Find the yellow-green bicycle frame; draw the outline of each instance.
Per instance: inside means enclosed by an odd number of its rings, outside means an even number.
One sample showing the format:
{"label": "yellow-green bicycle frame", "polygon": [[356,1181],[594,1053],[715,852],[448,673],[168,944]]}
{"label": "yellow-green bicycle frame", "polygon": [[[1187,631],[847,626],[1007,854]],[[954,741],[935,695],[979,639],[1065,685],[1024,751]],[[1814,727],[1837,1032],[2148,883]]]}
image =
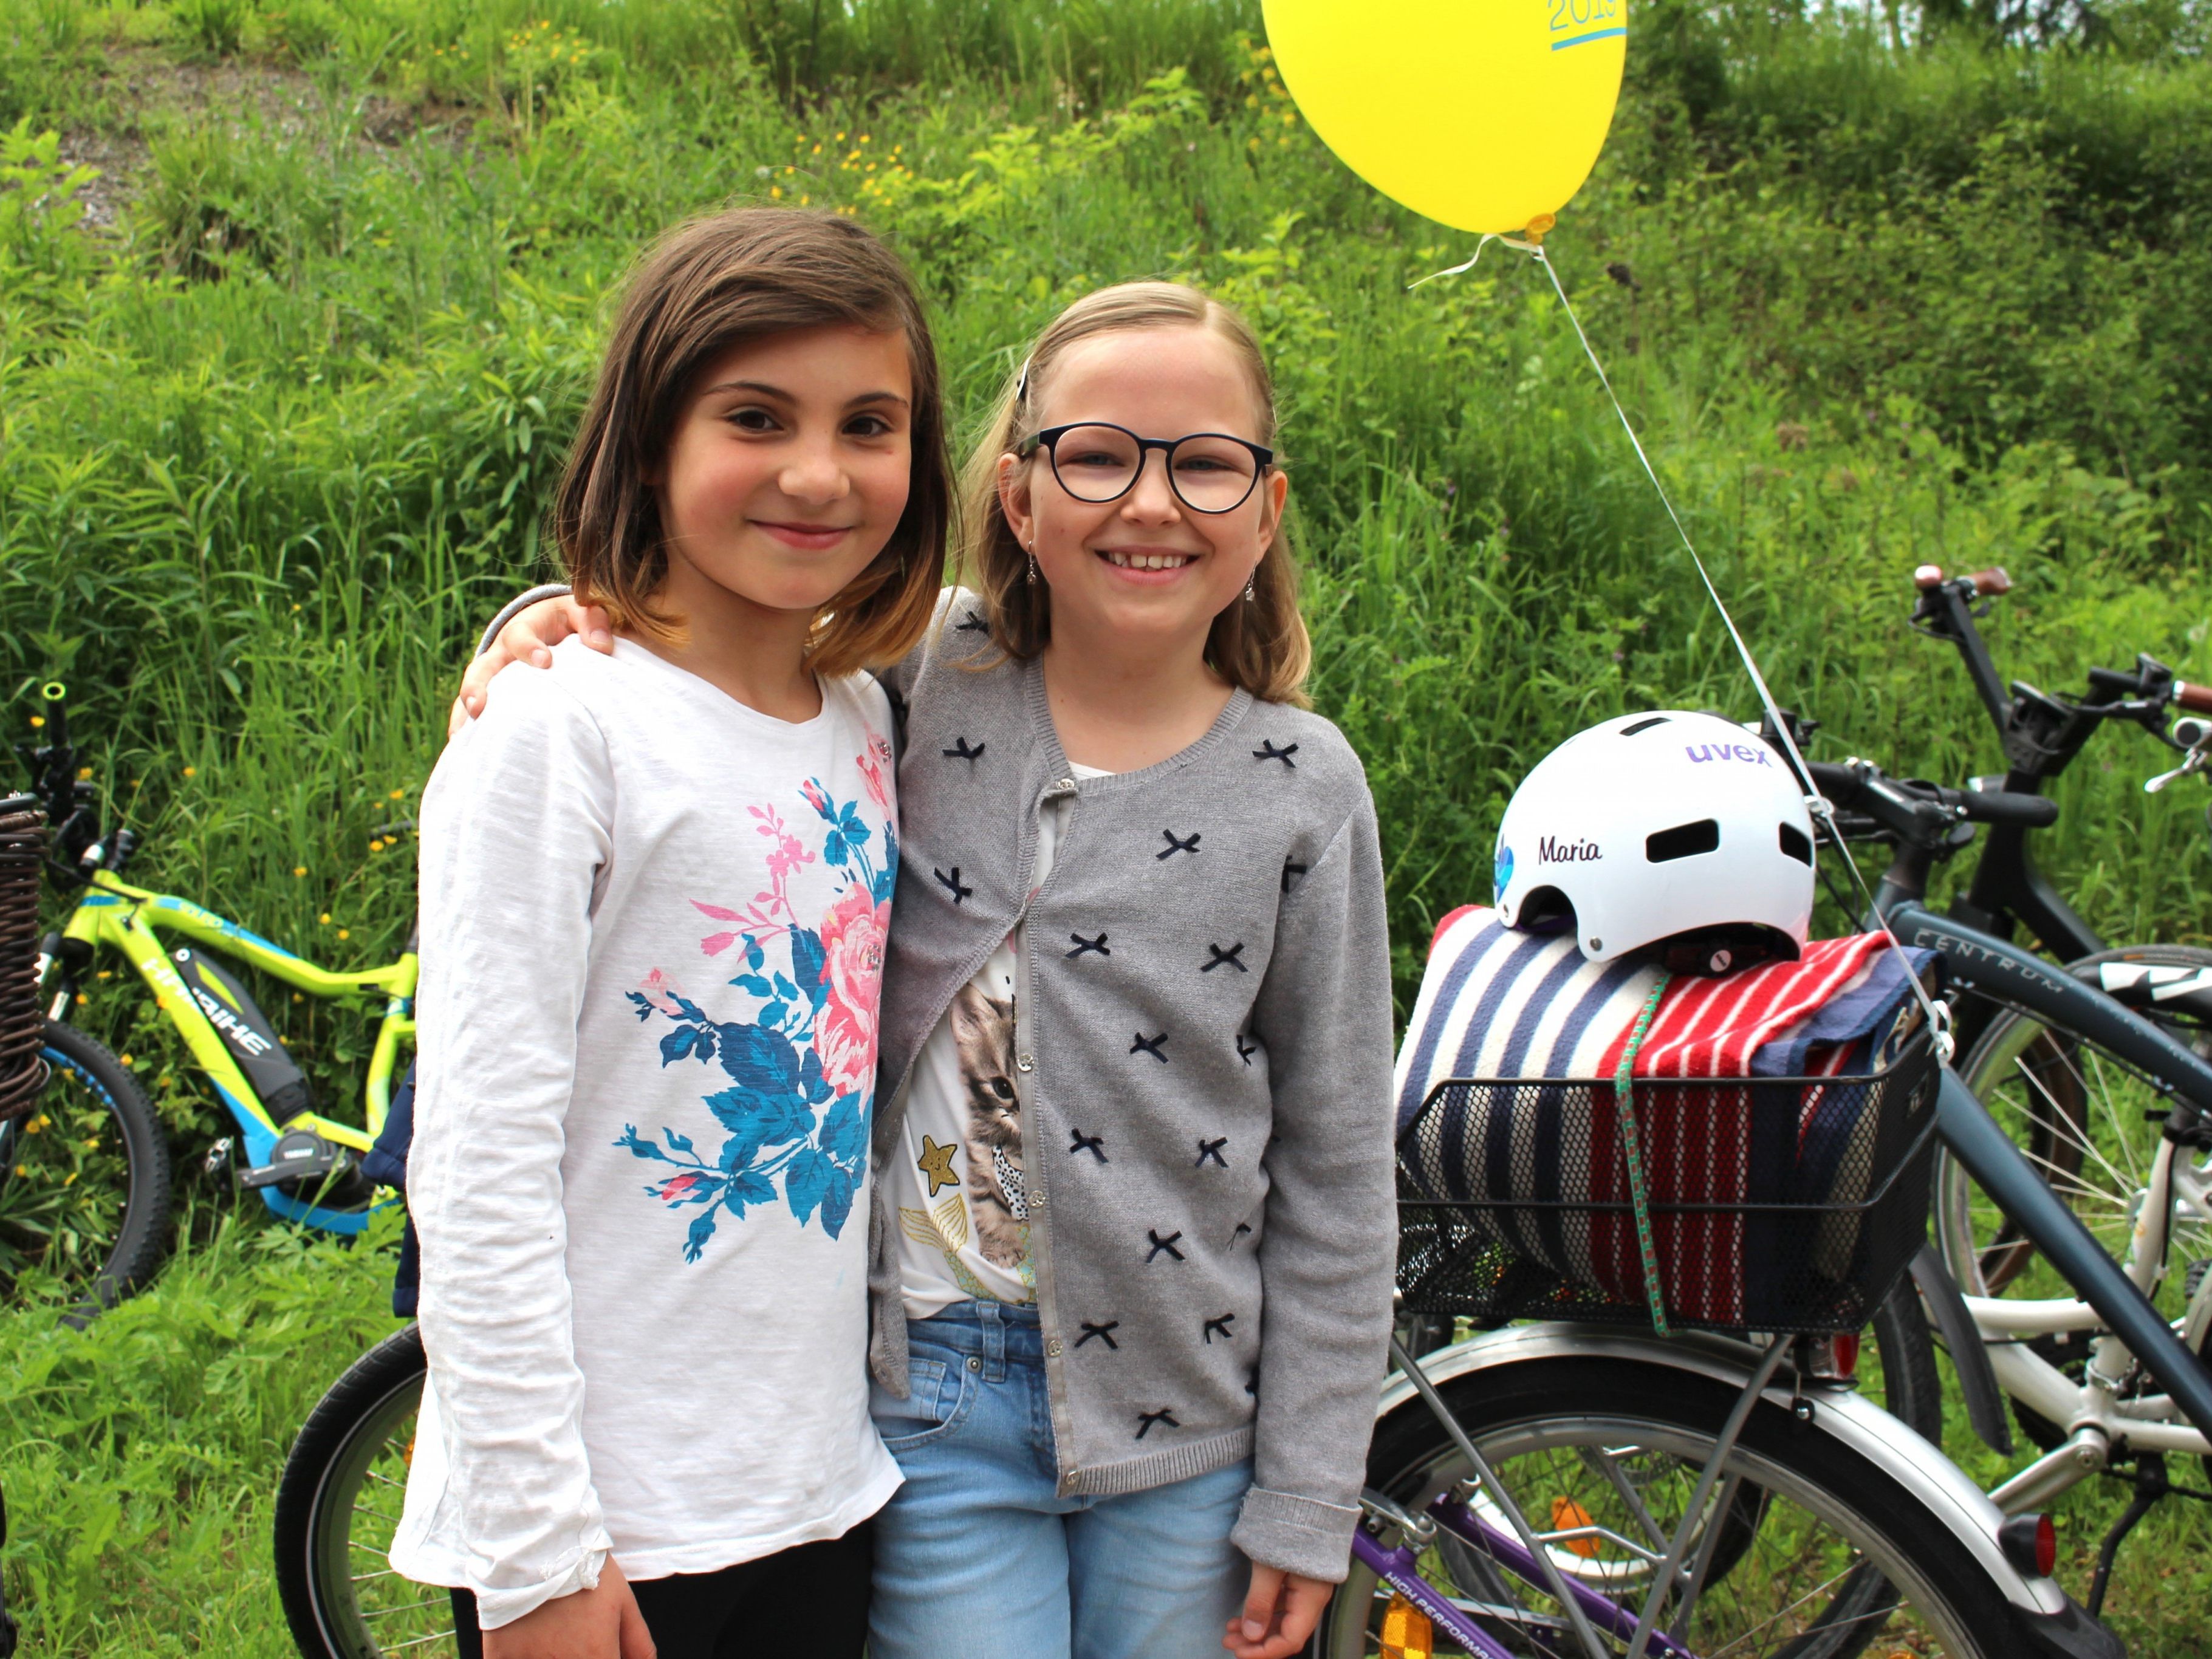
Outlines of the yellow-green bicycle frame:
{"label": "yellow-green bicycle frame", "polygon": [[[418,958],[411,950],[387,966],[352,973],[331,972],[186,900],[135,888],[109,872],[94,870],[62,934],[94,950],[111,945],[131,962],[236,1121],[250,1166],[266,1164],[280,1132],[310,1130],[358,1154],[368,1151],[384,1126],[401,1045],[412,1046]],[[368,1070],[364,1128],[304,1110],[281,1125],[273,1118],[209,1017],[190,994],[161,936],[166,931],[197,940],[312,995],[326,999],[383,994],[386,1006]],[[272,1211],[295,1221],[343,1233],[357,1233],[366,1225],[366,1211],[325,1209],[269,1187],[258,1189]]]}

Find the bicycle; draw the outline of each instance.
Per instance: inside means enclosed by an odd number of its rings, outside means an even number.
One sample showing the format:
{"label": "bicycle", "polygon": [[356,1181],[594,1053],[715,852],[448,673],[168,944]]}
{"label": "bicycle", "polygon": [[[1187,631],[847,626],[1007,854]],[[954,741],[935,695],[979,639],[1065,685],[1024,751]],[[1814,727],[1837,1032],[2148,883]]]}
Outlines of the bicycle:
{"label": "bicycle", "polygon": [[[0,1129],[0,1278],[10,1282],[36,1267],[102,1306],[143,1285],[162,1258],[171,1200],[167,1147],[157,1118],[137,1080],[108,1048],[68,1024],[98,953],[112,950],[128,962],[228,1111],[237,1129],[209,1154],[210,1173],[232,1166],[242,1144],[236,1182],[286,1219],[340,1234],[359,1234],[380,1196],[357,1167],[385,1122],[398,1059],[412,1041],[417,959],[411,944],[394,963],[349,973],[324,969],[188,899],[133,886],[123,878],[141,843],[129,828],[101,826],[70,732],[65,688],[52,682],[40,690],[46,741],[29,755],[52,843],[44,863],[51,884],[77,895],[65,923],[40,943],[37,976],[46,1002],[43,1045],[52,1079],[33,1112]],[[383,1008],[367,1073],[361,1127],[318,1111],[307,1079],[225,957],[264,973],[304,994],[343,1002],[381,998]]]}
{"label": "bicycle", "polygon": [[[1923,907],[1927,873],[1961,822],[2025,823],[2051,810],[2042,799],[1899,781],[1862,759],[1842,766],[1808,762],[1814,781],[1835,805],[1869,817],[1896,846],[1896,857],[1874,891],[1875,908],[1902,941],[1936,951],[1951,981],[1995,1012],[1959,1067],[1961,1139],[1948,1136],[1933,1176],[1935,1230],[1942,1256],[1961,1294],[1948,1307],[1941,1288],[1923,1283],[1957,1366],[1970,1417],[1984,1440],[2007,1455],[2014,1449],[2000,1404],[2004,1397],[2043,1455],[1991,1494],[2008,1510],[2031,1508],[2109,1468],[2135,1463],[2139,1495],[2106,1538],[2087,1607],[2100,1610],[2118,1547],[2156,1498],[2177,1491],[2164,1472],[2167,1455],[2197,1455],[2212,1476],[2212,1277],[2197,1265],[2212,1236],[2212,1061],[2172,1028],[2132,1012],[2105,988],[2119,968],[2130,988],[2190,988],[2204,972],[2180,946],[2106,951],[2061,969],[2018,945]],[[2171,1321],[2157,1309],[2177,1248],[2189,1265]],[[2155,1123],[2156,1146],[2126,1165],[2135,1124]],[[2110,1188],[2092,1188],[2081,1176],[2094,1164]],[[2070,1233],[2051,1220],[2054,1209],[2072,1220]],[[2066,1255],[2050,1258],[2054,1237]]]}

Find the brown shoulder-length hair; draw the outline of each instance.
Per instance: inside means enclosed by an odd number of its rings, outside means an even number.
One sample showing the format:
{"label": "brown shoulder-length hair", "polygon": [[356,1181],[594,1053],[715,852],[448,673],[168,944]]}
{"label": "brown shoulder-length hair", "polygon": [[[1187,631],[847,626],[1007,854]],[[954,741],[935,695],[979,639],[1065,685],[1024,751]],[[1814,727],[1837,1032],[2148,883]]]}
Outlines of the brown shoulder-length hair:
{"label": "brown shoulder-length hair", "polygon": [[[1261,428],[1255,441],[1275,448],[1278,424],[1272,379],[1257,338],[1240,314],[1193,287],[1164,282],[1137,282],[1103,289],[1072,304],[1033,343],[1023,368],[1006,386],[981,433],[963,477],[964,568],[985,599],[993,641],[1006,654],[1024,660],[1038,655],[1050,638],[1049,586],[1028,580],[1028,557],[1007,521],[999,494],[998,462],[1037,430],[1041,393],[1059,361],[1077,342],[1105,333],[1156,327],[1203,327],[1228,342],[1250,376]],[[1252,600],[1238,598],[1216,617],[1207,639],[1205,660],[1222,677],[1260,700],[1304,706],[1312,647],[1299,608],[1297,562],[1286,514],[1254,574]]]}
{"label": "brown shoulder-length hair", "polygon": [[675,427],[699,374],[733,346],[791,331],[842,325],[905,335],[912,371],[911,477],[905,512],[879,555],[819,612],[808,644],[808,663],[817,674],[841,675],[899,659],[921,638],[940,587],[953,499],[937,358],[914,282],[895,253],[861,226],[829,211],[747,207],[693,220],[673,229],[643,256],[629,277],[602,367],[552,504],[550,526],[577,597],[603,605],[617,623],[668,638],[676,627],[654,605],[668,572],[656,478],[663,469]]}

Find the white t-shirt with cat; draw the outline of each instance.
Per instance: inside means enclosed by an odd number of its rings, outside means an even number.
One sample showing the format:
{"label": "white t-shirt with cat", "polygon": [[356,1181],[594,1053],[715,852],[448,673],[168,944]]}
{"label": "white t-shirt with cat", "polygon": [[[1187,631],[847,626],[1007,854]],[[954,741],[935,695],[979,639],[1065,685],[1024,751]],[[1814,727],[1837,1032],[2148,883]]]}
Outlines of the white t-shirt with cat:
{"label": "white t-shirt with cat", "polygon": [[[926,1319],[957,1302],[983,1299],[1021,1305],[1036,1300],[1023,1166],[1021,1111],[1012,1073],[1015,994],[1019,978],[1016,937],[1011,933],[957,995],[921,1050],[908,1088],[902,1176],[886,1189],[897,1194],[902,1297],[908,1320]],[[1040,814],[1031,897],[1048,879],[1075,797],[1063,795]],[[1109,775],[1103,769],[1075,764],[1071,770],[1080,779]]]}

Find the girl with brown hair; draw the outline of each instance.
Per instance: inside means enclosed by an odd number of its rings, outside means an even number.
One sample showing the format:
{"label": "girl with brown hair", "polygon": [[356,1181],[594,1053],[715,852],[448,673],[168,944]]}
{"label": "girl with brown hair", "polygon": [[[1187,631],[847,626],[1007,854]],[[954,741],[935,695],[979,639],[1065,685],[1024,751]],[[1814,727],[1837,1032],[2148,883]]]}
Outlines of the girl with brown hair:
{"label": "girl with brown hair", "polygon": [[572,584],[602,609],[603,650],[575,641],[549,653],[549,672],[504,679],[438,764],[422,807],[418,1091],[409,1202],[422,1242],[420,1319],[429,1370],[392,1566],[453,1592],[463,1653],[509,1659],[696,1659],[763,1652],[860,1653],[869,1577],[868,1522],[901,1478],[870,1421],[862,1366],[870,1199],[866,1173],[884,938],[898,860],[890,708],[866,670],[901,658],[921,635],[940,586],[950,495],[934,353],[909,277],[877,240],[836,216],[754,209],[684,225],[649,253],[631,278],[551,518]]}

